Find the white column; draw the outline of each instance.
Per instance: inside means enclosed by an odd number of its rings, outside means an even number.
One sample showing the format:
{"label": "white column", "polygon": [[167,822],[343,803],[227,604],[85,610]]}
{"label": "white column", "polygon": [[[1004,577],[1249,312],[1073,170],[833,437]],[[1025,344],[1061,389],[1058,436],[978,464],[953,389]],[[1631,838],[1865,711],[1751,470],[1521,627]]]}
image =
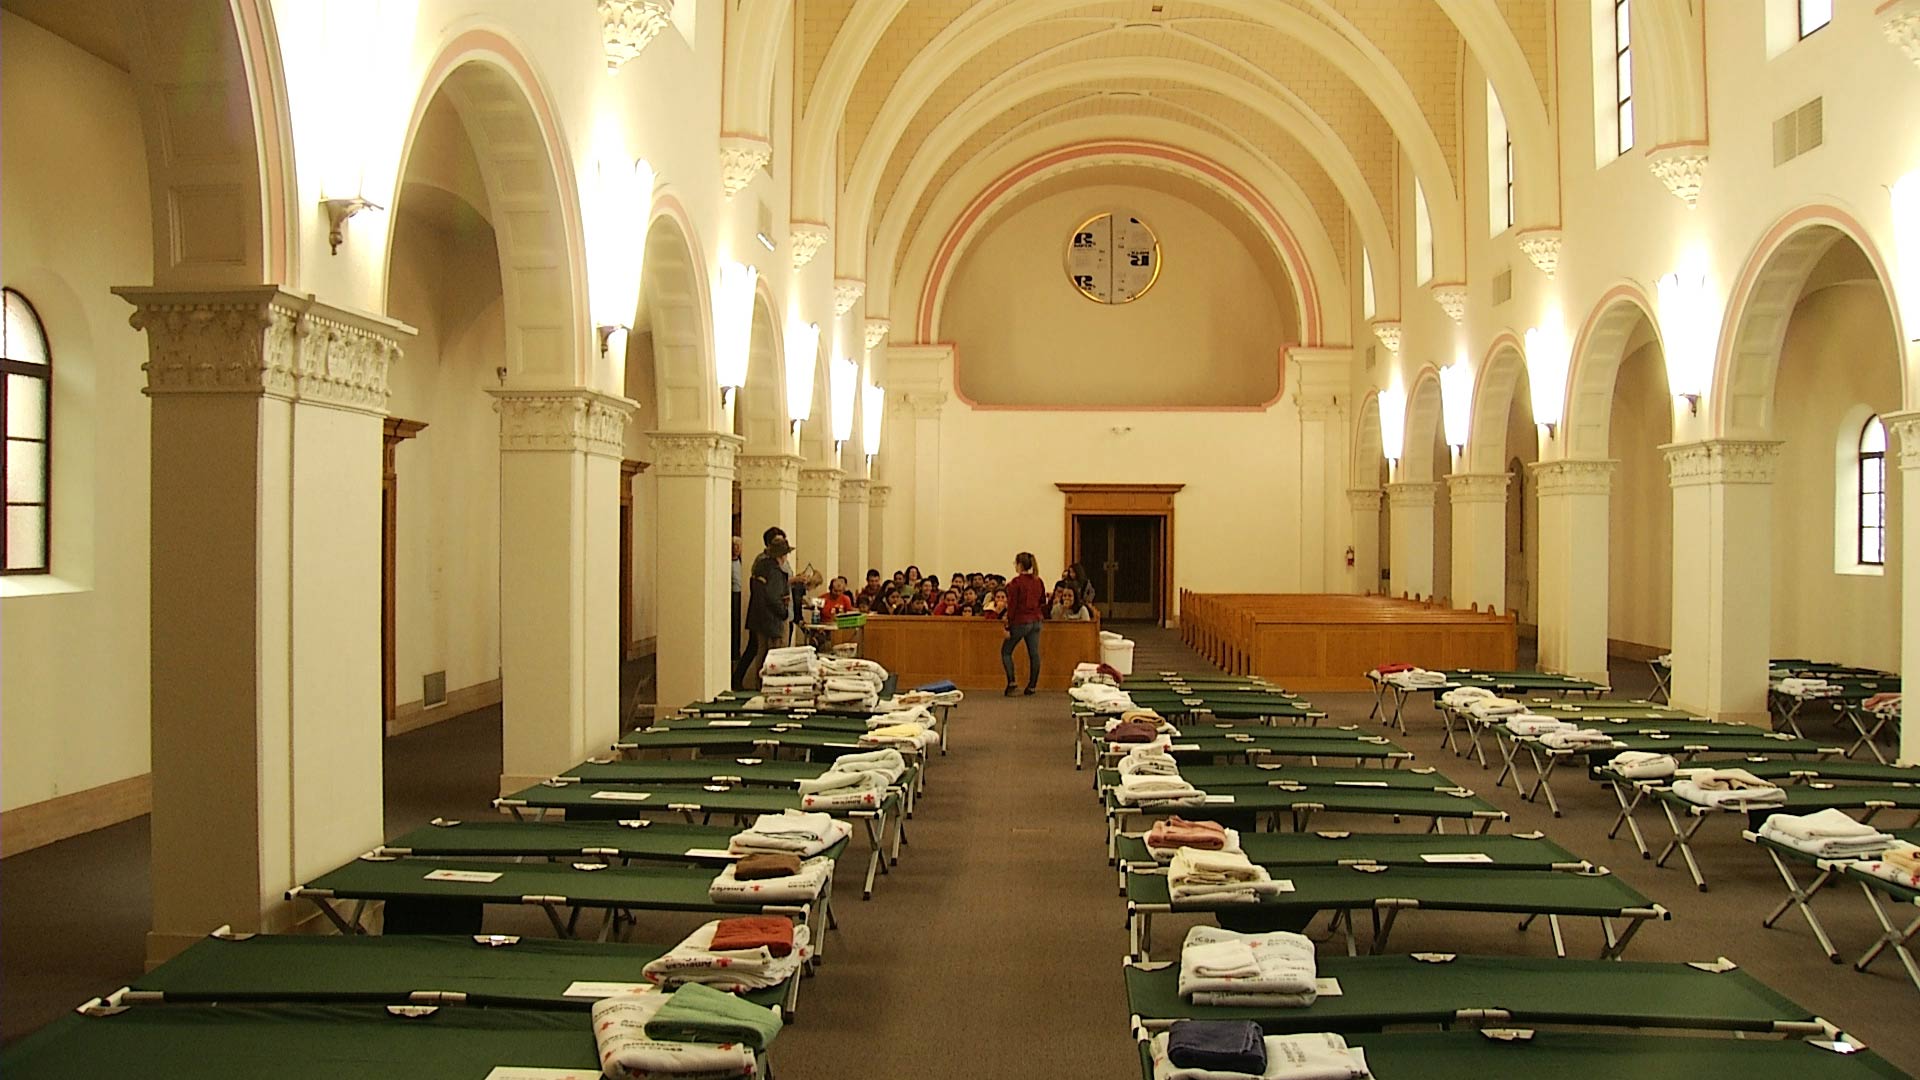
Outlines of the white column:
{"label": "white column", "polygon": [[[861,582],[870,562],[870,499],[871,481],[865,478],[849,477],[842,480],[839,493],[840,505],[839,553],[837,573],[846,577],[850,583]],[[826,570],[830,577],[835,571]]]}
{"label": "white column", "polygon": [[914,428],[913,487],[913,533],[911,550],[904,554],[914,563],[925,566],[942,566],[941,539],[941,414],[948,397],[944,392],[917,391],[904,395]]}
{"label": "white column", "polygon": [[1435,482],[1409,482],[1398,481],[1387,484],[1387,498],[1391,520],[1390,587],[1392,596],[1431,597],[1434,586],[1434,536],[1433,505],[1439,485]]}
{"label": "white column", "polygon": [[1610,481],[1617,462],[1610,460],[1568,460],[1541,461],[1530,465],[1539,499],[1540,592],[1537,612],[1540,667],[1607,684],[1608,628],[1609,510]]}
{"label": "white column", "polygon": [[743,561],[749,565],[763,545],[762,538],[767,527],[779,526],[792,537],[797,531],[797,496],[802,458],[792,454],[755,455],[742,454],[737,460],[737,474],[741,489],[742,513]]}
{"label": "white column", "polygon": [[1354,558],[1349,577],[1349,591],[1360,594],[1378,591],[1380,583],[1379,519],[1384,494],[1377,488],[1353,488],[1346,491],[1351,514]]}
{"label": "white column", "polygon": [[588,389],[494,391],[501,430],[501,555],[500,586],[503,743],[501,787],[504,794],[544,779],[609,746],[619,731],[618,559],[619,468],[631,402]]}
{"label": "white column", "polygon": [[[1902,639],[1901,644],[1903,695],[1920,701],[1920,410],[1886,415],[1883,419],[1898,447],[1900,521],[1890,524],[1898,539],[1901,582]],[[1920,720],[1909,716],[1902,725],[1898,760],[1903,764],[1920,764]]]}
{"label": "white column", "polygon": [[1779,446],[1777,441],[1711,440],[1665,446],[1673,495],[1673,701],[1676,706],[1701,711],[1719,720],[1767,725],[1767,673],[1771,642],[1771,487]]}
{"label": "white column", "polygon": [[1447,477],[1452,522],[1451,577],[1454,607],[1498,612],[1505,604],[1505,546],[1507,474],[1454,473]]}
{"label": "white column", "polygon": [[285,931],[313,914],[286,902],[283,890],[354,857],[383,839],[380,595],[382,432],[389,370],[410,330],[385,318],[348,311],[266,285],[196,292],[140,287],[114,290],[136,308],[131,323],[148,336],[147,393],[151,401],[151,607],[152,925],[146,944],[149,962],[164,960],[224,922],[242,931]]}
{"label": "white column", "polygon": [[870,483],[868,490],[869,528],[869,545],[868,566],[860,569],[860,578],[849,578],[858,587],[863,586],[865,569],[870,568],[880,569],[883,574],[890,573],[890,546],[898,542],[888,533],[886,519],[892,488],[888,485]]}
{"label": "white column", "polygon": [[1352,364],[1351,349],[1293,348],[1288,352],[1289,376],[1295,387],[1293,397],[1299,420],[1299,473],[1300,505],[1298,545],[1300,591],[1310,593],[1328,592],[1345,568],[1336,571],[1335,552],[1343,539],[1345,521],[1337,506],[1337,494],[1345,488],[1346,449],[1345,411],[1339,401],[1348,389]]}
{"label": "white column", "polygon": [[659,524],[656,553],[657,667],[657,705],[666,710],[709,699],[730,686],[730,545],[731,489],[741,439],[717,432],[654,432],[649,434],[654,450]]}
{"label": "white column", "polygon": [[805,467],[801,470],[798,503],[798,531],[791,537],[796,553],[792,561],[796,572],[809,564],[829,576],[839,564],[840,491],[844,473],[838,468]]}

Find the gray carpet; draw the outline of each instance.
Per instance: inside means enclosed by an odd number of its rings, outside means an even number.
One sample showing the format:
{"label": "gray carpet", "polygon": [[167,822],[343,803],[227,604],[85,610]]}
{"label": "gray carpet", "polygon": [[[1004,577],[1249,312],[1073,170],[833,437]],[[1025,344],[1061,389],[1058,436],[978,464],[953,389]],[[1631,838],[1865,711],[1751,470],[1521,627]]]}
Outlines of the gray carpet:
{"label": "gray carpet", "polygon": [[[1060,694],[1010,699],[978,693],[958,713],[951,755],[936,762],[901,862],[868,903],[858,900],[857,867],[844,866],[836,903],[842,927],[821,970],[804,988],[800,1021],[781,1038],[776,1058],[784,1080],[828,1080],[859,1072],[877,1078],[1115,1077],[1136,1075],[1119,968],[1126,946],[1122,903],[1102,854],[1101,818],[1088,774],[1071,768],[1070,728]],[[1783,895],[1771,867],[1730,828],[1714,828],[1699,847],[1713,890],[1698,894],[1680,869],[1655,869],[1624,840],[1606,839],[1614,802],[1605,789],[1567,773],[1557,786],[1567,816],[1559,819],[1490,785],[1493,774],[1438,748],[1439,723],[1422,702],[1409,709],[1408,749],[1514,814],[1512,832],[1538,828],[1580,855],[1604,863],[1673,912],[1673,922],[1648,926],[1628,954],[1637,959],[1693,960],[1729,956],[1772,986],[1854,1033],[1903,1069],[1920,1071],[1920,1048],[1911,1041],[1920,995],[1890,958],[1866,975],[1825,961],[1796,915],[1765,931],[1759,917]],[[122,985],[137,969],[147,910],[144,822],[135,822],[7,860],[0,876],[0,1014],[7,1039],[34,1029],[83,998]],[[438,815],[484,814],[498,767],[499,714],[490,710],[390,740],[387,760],[388,824],[396,832]],[[1430,949],[1550,956],[1544,925],[1524,932],[1502,917],[1409,913],[1395,929],[1394,951]],[[1851,958],[1878,934],[1858,892],[1836,891],[1819,902],[1830,933]],[[1135,630],[1140,670],[1205,668],[1171,633]],[[1314,694],[1335,722],[1362,722],[1373,701],[1366,694]],[[638,939],[673,940],[692,920],[662,916],[641,921]],[[1598,951],[1599,932],[1591,923],[1568,923],[1569,947],[1576,956]],[[1649,685],[1642,667],[1622,664],[1614,677],[1622,693],[1642,693]],[[493,916],[497,929],[542,932],[535,916],[506,911]],[[1164,952],[1184,929],[1180,918],[1162,918],[1155,934]],[[1325,827],[1388,828],[1375,820],[1327,818]]]}

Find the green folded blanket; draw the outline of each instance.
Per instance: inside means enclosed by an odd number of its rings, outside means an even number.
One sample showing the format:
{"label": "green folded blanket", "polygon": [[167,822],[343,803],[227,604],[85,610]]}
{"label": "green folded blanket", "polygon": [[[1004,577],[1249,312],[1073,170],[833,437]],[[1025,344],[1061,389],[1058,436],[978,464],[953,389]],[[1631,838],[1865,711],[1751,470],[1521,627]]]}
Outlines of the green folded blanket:
{"label": "green folded blanket", "polygon": [[669,1042],[714,1043],[738,1042],[763,1050],[774,1040],[782,1026],[782,1020],[776,1012],[698,983],[688,983],[676,990],[646,1024],[645,1033],[652,1039]]}

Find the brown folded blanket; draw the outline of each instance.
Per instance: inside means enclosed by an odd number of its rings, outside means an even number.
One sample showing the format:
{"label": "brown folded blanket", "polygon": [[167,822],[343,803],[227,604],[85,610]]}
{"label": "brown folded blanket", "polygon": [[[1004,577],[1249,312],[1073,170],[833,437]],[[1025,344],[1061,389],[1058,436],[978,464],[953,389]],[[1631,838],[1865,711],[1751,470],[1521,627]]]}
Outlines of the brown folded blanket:
{"label": "brown folded blanket", "polygon": [[1226,845],[1226,830],[1220,823],[1208,821],[1196,822],[1173,816],[1153,825],[1146,839],[1147,845],[1152,848],[1190,847],[1203,850],[1223,850]]}
{"label": "brown folded blanket", "polygon": [[1158,734],[1156,726],[1148,723],[1130,722],[1122,722],[1106,733],[1106,738],[1109,743],[1142,743],[1151,742]]}
{"label": "brown folded blanket", "polygon": [[719,920],[710,948],[716,951],[750,950],[765,947],[774,957],[784,957],[791,953],[793,945],[793,926],[789,920],[775,916],[749,916]]}
{"label": "brown folded blanket", "polygon": [[760,853],[748,855],[736,861],[734,865],[734,876],[736,880],[745,881],[796,875],[802,870],[802,862],[796,855],[780,853]]}

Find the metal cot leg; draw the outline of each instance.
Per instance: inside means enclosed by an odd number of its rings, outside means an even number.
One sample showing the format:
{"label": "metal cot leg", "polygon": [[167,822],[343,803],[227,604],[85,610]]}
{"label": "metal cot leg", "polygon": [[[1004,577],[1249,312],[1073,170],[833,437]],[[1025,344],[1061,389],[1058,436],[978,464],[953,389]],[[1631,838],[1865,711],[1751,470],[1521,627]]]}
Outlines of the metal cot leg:
{"label": "metal cot leg", "polygon": [[1789,894],[1762,922],[1763,927],[1771,928],[1789,908],[1797,906],[1830,961],[1837,963],[1842,959],[1833,945],[1827,933],[1810,906],[1810,900],[1836,875],[1833,869],[1821,868],[1810,884],[1803,889],[1777,851],[1766,847],[1767,853],[1789,890]]}
{"label": "metal cot leg", "polygon": [[1883,951],[1891,948],[1902,963],[1916,988],[1920,988],[1920,966],[1906,944],[1920,933],[1920,914],[1903,929],[1896,928],[1881,902],[1878,892],[1869,884],[1860,882],[1871,908],[1884,930],[1882,937],[1854,964],[1856,970],[1864,972]]}

